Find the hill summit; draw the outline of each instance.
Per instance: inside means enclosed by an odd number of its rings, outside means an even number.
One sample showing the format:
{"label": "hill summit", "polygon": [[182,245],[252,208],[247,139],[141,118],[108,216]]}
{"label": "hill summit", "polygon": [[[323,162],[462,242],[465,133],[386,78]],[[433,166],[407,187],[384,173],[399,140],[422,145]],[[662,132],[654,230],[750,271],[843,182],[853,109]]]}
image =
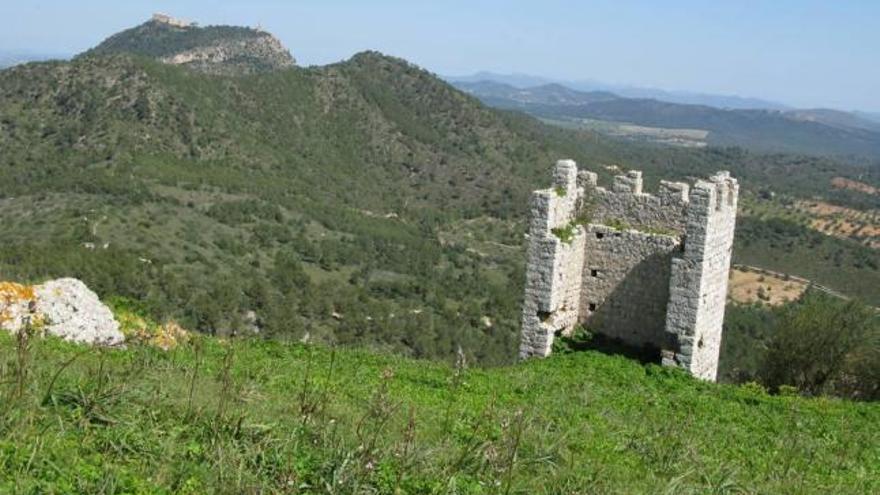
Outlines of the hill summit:
{"label": "hill summit", "polygon": [[166,64],[186,66],[206,73],[231,75],[273,71],[295,66],[295,59],[277,38],[261,29],[233,26],[213,26],[201,27],[194,23],[181,20],[162,14],[155,14],[152,19],[140,25],[113,35],[82,55],[104,55],[122,53],[141,55],[157,59]]}

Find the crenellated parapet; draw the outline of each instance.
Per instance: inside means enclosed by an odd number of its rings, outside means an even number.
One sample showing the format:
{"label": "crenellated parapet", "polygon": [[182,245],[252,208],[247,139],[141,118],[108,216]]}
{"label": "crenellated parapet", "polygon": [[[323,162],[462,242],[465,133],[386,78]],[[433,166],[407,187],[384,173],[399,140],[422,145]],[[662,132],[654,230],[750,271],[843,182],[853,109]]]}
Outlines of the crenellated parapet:
{"label": "crenellated parapet", "polygon": [[584,211],[592,223],[623,225],[642,230],[680,233],[684,232],[686,212],[689,199],[689,185],[682,182],[661,181],[657,192],[653,194],[644,192],[642,173],[638,171],[630,171],[625,174],[615,176],[610,189],[600,186],[595,173],[582,170],[579,174],[579,180],[585,192]]}
{"label": "crenellated parapet", "polygon": [[553,229],[562,228],[574,220],[579,202],[583,195],[583,191],[577,184],[577,168],[575,162],[571,160],[560,160],[554,169],[553,184],[551,188],[534,191],[532,195],[530,235],[549,235]]}
{"label": "crenellated parapet", "polygon": [[599,185],[597,173],[578,170],[573,160],[558,161],[553,173],[553,187],[533,192],[520,356],[524,357],[549,355],[555,335],[570,333],[576,324],[583,324],[594,331],[633,346],[646,346],[660,350],[664,364],[684,367],[696,376],[714,381],[720,344],[739,184],[724,171],[691,186],[681,182],[661,181],[656,193],[645,193],[641,171],[631,171],[616,177],[609,189]]}

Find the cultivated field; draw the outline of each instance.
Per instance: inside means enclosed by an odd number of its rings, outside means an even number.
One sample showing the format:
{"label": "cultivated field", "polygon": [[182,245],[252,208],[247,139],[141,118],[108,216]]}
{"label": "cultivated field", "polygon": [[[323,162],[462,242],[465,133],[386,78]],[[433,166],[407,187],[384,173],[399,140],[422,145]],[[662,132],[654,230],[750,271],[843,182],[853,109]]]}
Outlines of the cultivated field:
{"label": "cultivated field", "polygon": [[772,305],[778,305],[795,300],[803,294],[807,287],[807,282],[801,279],[781,276],[768,273],[749,270],[741,267],[732,269],[730,273],[729,290],[729,299],[735,302],[746,304],[761,302]]}
{"label": "cultivated field", "polygon": [[550,124],[566,128],[585,129],[590,130],[614,137],[645,142],[691,148],[701,148],[707,146],[707,140],[709,131],[701,129],[671,128],[654,127],[618,122],[593,119],[546,119],[539,119]]}
{"label": "cultivated field", "polygon": [[874,195],[880,194],[880,189],[861,182],[841,177],[836,177],[831,180],[832,187],[839,189],[847,189]]}
{"label": "cultivated field", "polygon": [[795,204],[795,208],[806,213],[811,217],[809,226],[817,231],[840,238],[855,240],[867,246],[874,248],[880,248],[880,211],[874,210],[863,211],[839,206],[821,201],[800,201]]}

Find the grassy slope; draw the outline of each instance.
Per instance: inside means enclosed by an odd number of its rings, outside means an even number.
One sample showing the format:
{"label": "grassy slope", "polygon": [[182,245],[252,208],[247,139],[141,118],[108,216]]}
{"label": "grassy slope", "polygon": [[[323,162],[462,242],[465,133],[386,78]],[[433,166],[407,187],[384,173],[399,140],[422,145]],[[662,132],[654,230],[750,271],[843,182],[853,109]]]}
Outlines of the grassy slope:
{"label": "grassy slope", "polygon": [[[13,399],[15,344],[4,334],[0,338],[0,368],[3,380],[0,425],[0,491],[11,493],[205,493],[376,493],[392,493],[398,484],[404,493],[508,493],[544,493],[752,493],[871,493],[880,489],[874,470],[880,460],[875,428],[880,420],[879,405],[820,399],[766,396],[756,388],[700,383],[678,372],[587,351],[496,369],[467,369],[458,379],[450,366],[354,350],[338,350],[275,342],[243,341],[231,346],[207,337],[167,353],[138,346],[122,351],[87,350],[52,340],[32,343],[24,398]],[[53,375],[75,356],[79,357],[61,373],[48,394]],[[190,384],[194,391],[191,411],[188,405]],[[222,363],[231,355],[228,374]]]}

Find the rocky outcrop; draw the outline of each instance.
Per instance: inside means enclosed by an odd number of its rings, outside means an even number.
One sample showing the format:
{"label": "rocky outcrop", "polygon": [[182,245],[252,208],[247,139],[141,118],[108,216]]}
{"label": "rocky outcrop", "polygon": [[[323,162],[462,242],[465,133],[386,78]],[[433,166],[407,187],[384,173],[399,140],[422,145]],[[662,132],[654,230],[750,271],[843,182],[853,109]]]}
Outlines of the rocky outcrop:
{"label": "rocky outcrop", "polygon": [[70,341],[95,345],[121,345],[125,340],[110,309],[99,300],[98,296],[79,280],[71,278],[65,278],[49,281],[41,285],[29,286],[5,282],[0,284],[0,327],[15,334],[28,326],[46,334],[60,337]]}
{"label": "rocky outcrop", "polygon": [[290,54],[277,38],[267,33],[260,33],[251,38],[235,40],[219,40],[214,44],[182,51],[159,59],[164,63],[175,65],[183,65],[194,69],[212,73],[227,73],[236,72],[245,73],[266,70],[287,68],[294,66],[294,60]]}

